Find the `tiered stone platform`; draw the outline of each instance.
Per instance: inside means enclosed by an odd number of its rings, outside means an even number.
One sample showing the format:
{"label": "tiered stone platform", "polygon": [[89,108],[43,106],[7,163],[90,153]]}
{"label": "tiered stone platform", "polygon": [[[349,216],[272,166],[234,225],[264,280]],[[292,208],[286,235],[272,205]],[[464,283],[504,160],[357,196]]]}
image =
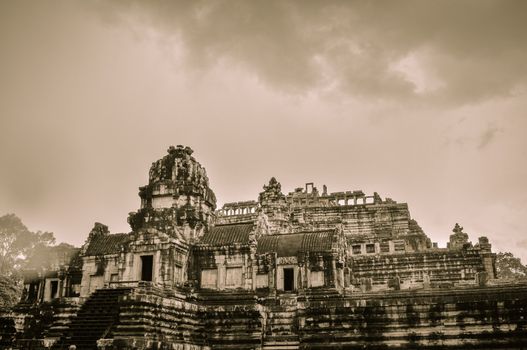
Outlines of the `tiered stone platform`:
{"label": "tiered stone platform", "polygon": [[351,295],[327,297],[323,295],[307,297],[304,306],[304,313],[301,319],[301,349],[326,349],[332,347],[340,349],[461,349],[524,349],[527,345],[527,285],[526,286],[488,287],[464,289],[404,291],[383,293],[356,293]]}
{"label": "tiered stone platform", "polygon": [[[525,349],[527,342],[527,284],[514,284],[479,287],[471,286],[446,289],[425,289],[376,292],[338,291],[334,289],[317,288],[295,294],[263,295],[245,291],[202,291],[198,293],[169,291],[146,283],[131,289],[105,289],[96,291],[84,304],[59,342],[55,342],[53,349],[66,349],[72,343],[79,349],[117,350],[159,349],[182,350],[241,349],[291,350],[296,349],[476,349]],[[50,341],[32,342],[32,349],[46,349]]]}

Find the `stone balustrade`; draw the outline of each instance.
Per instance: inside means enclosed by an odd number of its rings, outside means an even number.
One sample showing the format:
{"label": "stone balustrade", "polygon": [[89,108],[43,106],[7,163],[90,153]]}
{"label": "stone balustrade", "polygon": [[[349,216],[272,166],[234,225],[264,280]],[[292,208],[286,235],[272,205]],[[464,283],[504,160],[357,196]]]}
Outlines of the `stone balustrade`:
{"label": "stone balustrade", "polygon": [[256,201],[245,201],[243,202],[238,202],[228,203],[224,204],[222,208],[216,211],[216,215],[221,216],[248,215],[256,213],[258,204]]}

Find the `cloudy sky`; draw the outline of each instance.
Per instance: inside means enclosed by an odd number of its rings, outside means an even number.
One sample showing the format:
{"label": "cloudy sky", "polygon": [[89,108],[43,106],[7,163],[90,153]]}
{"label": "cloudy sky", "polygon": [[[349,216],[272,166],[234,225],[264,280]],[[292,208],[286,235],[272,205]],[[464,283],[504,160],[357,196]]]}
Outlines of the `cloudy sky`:
{"label": "cloudy sky", "polygon": [[146,184],[149,164],[164,155],[169,145],[184,144],[194,148],[196,158],[205,166],[220,203],[256,199],[264,183],[275,175],[286,193],[310,181],[334,191],[360,189],[409,204],[411,214],[434,241],[444,245],[456,221],[460,223],[473,241],[485,234],[497,250],[510,250],[527,262],[527,1],[188,1],[0,1],[0,214],[17,213],[31,230],[53,230],[58,240],[82,245],[95,220],[109,225],[112,232],[128,231],[126,215],[139,207],[138,187]]}

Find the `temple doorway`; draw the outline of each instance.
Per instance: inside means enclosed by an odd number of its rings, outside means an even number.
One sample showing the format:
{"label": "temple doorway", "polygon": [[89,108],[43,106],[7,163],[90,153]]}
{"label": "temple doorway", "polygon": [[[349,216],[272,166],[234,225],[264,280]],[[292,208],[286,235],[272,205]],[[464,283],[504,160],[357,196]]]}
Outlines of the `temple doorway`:
{"label": "temple doorway", "polygon": [[293,291],[294,289],[294,269],[292,268],[285,268],[283,269],[284,281],[284,291]]}
{"label": "temple doorway", "polygon": [[51,299],[57,298],[58,296],[58,281],[51,281],[50,283],[51,289],[50,296],[51,294]]}
{"label": "temple doorway", "polygon": [[34,282],[30,284],[27,299],[29,301],[36,301],[38,297],[38,290],[39,284]]}
{"label": "temple doorway", "polygon": [[144,281],[152,281],[153,271],[153,256],[151,255],[147,255],[145,256],[141,256],[141,280]]}

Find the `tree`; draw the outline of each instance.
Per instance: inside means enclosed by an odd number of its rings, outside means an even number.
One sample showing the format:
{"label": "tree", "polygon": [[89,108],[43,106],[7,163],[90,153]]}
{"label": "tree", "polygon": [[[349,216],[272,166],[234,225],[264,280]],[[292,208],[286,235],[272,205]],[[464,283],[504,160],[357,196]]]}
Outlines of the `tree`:
{"label": "tree", "polygon": [[41,246],[28,252],[28,254],[24,262],[24,270],[41,271],[55,269],[58,267],[69,263],[75,253],[77,253],[79,249],[67,243],[61,243],[55,246]]}
{"label": "tree", "polygon": [[32,255],[36,251],[52,245],[55,241],[53,233],[49,232],[31,232],[15,214],[6,214],[0,218],[0,276],[11,276],[17,273],[24,264],[28,256]]}
{"label": "tree", "polygon": [[11,276],[6,276],[0,275],[0,311],[8,308],[14,305],[19,301],[22,287],[21,283],[18,279]]}
{"label": "tree", "polygon": [[22,289],[21,270],[27,266],[29,262],[36,266],[36,258],[30,260],[29,257],[37,257],[48,251],[49,247],[56,241],[52,232],[31,232],[15,214],[7,214],[0,217],[0,309],[12,307],[20,298]]}
{"label": "tree", "polygon": [[527,278],[527,266],[523,265],[520,259],[516,257],[510,252],[501,252],[496,254],[496,269],[498,278],[507,279],[520,279]]}

